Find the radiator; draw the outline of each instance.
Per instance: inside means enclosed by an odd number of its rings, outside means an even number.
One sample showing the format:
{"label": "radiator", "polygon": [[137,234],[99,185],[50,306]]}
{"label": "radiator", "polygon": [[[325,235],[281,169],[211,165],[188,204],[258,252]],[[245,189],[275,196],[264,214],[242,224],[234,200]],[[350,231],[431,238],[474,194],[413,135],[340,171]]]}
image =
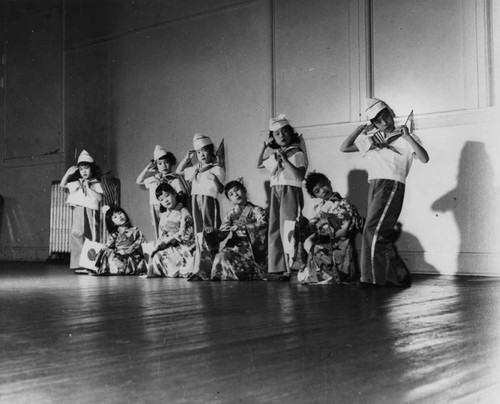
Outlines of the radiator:
{"label": "radiator", "polygon": [[71,207],[66,204],[68,193],[67,189],[60,187],[60,181],[53,181],[51,187],[50,221],[49,253],[49,257],[54,254],[69,253],[69,240],[72,223],[72,216]]}
{"label": "radiator", "polygon": [[[50,221],[49,250],[49,260],[55,255],[70,253],[70,238],[72,223],[72,209],[66,202],[68,195],[68,189],[60,187],[60,181],[53,181],[51,187]],[[115,178],[102,177],[103,199],[101,205],[114,205],[119,206],[120,202],[120,181]],[[106,242],[108,235],[105,223],[105,216],[100,209],[101,214],[99,232],[99,241]]]}

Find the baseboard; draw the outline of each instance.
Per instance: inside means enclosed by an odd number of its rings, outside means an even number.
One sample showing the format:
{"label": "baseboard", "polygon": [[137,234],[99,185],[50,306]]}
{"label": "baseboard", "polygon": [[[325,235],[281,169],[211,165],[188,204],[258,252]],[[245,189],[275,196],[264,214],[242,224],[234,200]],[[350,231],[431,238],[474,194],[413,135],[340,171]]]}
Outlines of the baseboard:
{"label": "baseboard", "polygon": [[49,253],[48,247],[30,246],[15,247],[5,246],[0,247],[0,261],[43,261],[47,260]]}
{"label": "baseboard", "polygon": [[496,276],[500,277],[500,253],[438,253],[416,252],[400,252],[401,256],[412,273],[451,275],[484,276]]}

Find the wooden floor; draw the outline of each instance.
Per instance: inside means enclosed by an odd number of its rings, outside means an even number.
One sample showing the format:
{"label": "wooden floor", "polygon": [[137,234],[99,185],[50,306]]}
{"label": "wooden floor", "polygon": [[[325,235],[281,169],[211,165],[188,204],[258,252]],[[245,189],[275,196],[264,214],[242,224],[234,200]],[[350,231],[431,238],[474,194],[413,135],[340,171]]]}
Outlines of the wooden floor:
{"label": "wooden floor", "polygon": [[412,287],[406,290],[303,286],[296,283],[258,282],[191,282],[175,279],[147,279],[135,277],[96,277],[75,275],[63,265],[0,263],[0,403],[391,403],[500,403],[500,279],[488,278],[417,277]]}

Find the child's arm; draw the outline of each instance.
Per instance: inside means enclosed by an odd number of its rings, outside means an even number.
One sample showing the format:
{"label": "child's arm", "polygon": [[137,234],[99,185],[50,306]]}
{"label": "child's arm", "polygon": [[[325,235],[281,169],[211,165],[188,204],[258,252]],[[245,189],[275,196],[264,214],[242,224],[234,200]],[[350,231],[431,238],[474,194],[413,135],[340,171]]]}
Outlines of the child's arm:
{"label": "child's arm", "polygon": [[421,162],[426,163],[429,161],[429,156],[427,152],[424,147],[413,138],[410,134],[408,129],[406,125],[403,125],[401,128],[403,132],[402,134],[402,138],[408,141],[412,147],[417,157]]}
{"label": "child's arm", "polygon": [[218,193],[223,193],[224,189],[224,185],[220,182],[219,178],[213,173],[212,172],[208,172],[205,177],[209,180],[214,182],[217,188]]}
{"label": "child's arm", "polygon": [[289,161],[287,155],[286,157],[286,153],[281,150],[277,152],[280,158],[283,165],[284,170],[287,170],[292,173],[292,175],[301,180],[303,180],[305,174],[306,168],[307,167],[297,167]]}
{"label": "child's arm", "polygon": [[136,184],[141,185],[143,185],[145,179],[149,173],[154,173],[156,172],[155,165],[154,161],[151,161],[143,170],[139,175],[136,180]]}
{"label": "child's arm", "polygon": [[91,187],[88,180],[84,180],[86,181],[83,181],[82,186],[84,190],[87,194],[88,195],[95,199],[99,202],[102,200],[102,193],[98,192]]}
{"label": "child's arm", "polygon": [[182,161],[179,164],[176,170],[176,174],[182,174],[188,163],[191,161],[195,154],[195,151],[193,150],[189,150],[186,154]]}
{"label": "child's arm", "polygon": [[345,153],[360,151],[359,150],[355,143],[354,143],[359,135],[362,133],[367,133],[372,127],[373,129],[373,125],[360,125],[347,137],[341,145],[339,150]]}
{"label": "child's arm", "polygon": [[258,158],[258,163],[257,168],[264,168],[263,164],[264,160],[265,153],[268,148],[270,141],[272,141],[272,139],[268,139],[268,140],[263,142],[263,145]]}
{"label": "child's arm", "polygon": [[72,166],[68,168],[68,169],[61,180],[60,185],[62,187],[67,187],[67,184],[70,176],[71,176],[78,171],[78,167],[76,166]]}

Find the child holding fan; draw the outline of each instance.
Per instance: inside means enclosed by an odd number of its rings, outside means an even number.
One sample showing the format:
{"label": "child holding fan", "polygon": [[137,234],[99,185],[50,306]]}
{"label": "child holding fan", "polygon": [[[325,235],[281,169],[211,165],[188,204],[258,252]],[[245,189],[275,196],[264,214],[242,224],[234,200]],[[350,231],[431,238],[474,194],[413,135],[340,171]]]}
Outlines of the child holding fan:
{"label": "child holding fan", "polygon": [[229,236],[224,248],[215,258],[212,268],[211,279],[216,280],[263,280],[262,274],[267,265],[266,247],[266,240],[268,220],[266,211],[262,208],[253,204],[248,200],[247,191],[241,181],[236,180],[225,184],[225,194],[234,206],[226,215],[221,226],[218,231],[219,237],[222,241]]}
{"label": "child holding fan", "polygon": [[[340,148],[341,152],[354,152],[359,151],[367,161],[368,167],[369,191],[368,210],[362,238],[361,263],[361,283],[369,285],[379,285],[410,286],[411,280],[410,275],[404,263],[397,253],[393,244],[395,229],[403,204],[406,179],[411,167],[413,159],[417,158],[424,163],[428,163],[429,157],[421,142],[414,134],[410,133],[406,125],[396,127],[394,121],[395,113],[384,101],[377,99],[367,99],[366,117],[370,120],[370,125],[361,125],[345,139]],[[368,133],[375,127],[377,131]]]}
{"label": "child holding fan", "polygon": [[[192,212],[196,237],[196,257],[193,275],[189,280],[205,280],[209,278],[213,256],[218,250],[218,244],[214,237],[206,236],[219,227],[221,223],[219,203],[217,199],[218,195],[224,191],[225,171],[223,167],[217,160],[214,145],[209,137],[198,133],[193,137],[193,150],[188,151],[186,155],[177,168],[177,173],[182,175],[191,184],[192,204]],[[196,153],[198,164],[187,167]]]}
{"label": "child holding fan", "polygon": [[102,199],[103,189],[100,181],[96,178],[97,170],[94,160],[85,149],[80,154],[76,165],[69,168],[61,180],[60,186],[69,190],[69,195],[66,203],[72,206],[72,225],[70,241],[70,268],[75,269],[79,272],[88,273],[84,270],[80,270],[80,257],[85,238],[94,241],[100,241],[99,229],[100,219],[100,215],[99,206]]}
{"label": "child holding fan", "polygon": [[289,263],[284,250],[284,222],[288,220],[295,221],[303,206],[303,198],[302,183],[308,164],[304,146],[301,148],[300,138],[284,115],[280,115],[276,118],[271,118],[269,128],[269,139],[264,143],[258,159],[258,167],[267,169],[271,175],[270,183],[271,187],[268,242],[268,270],[267,279],[274,279],[286,281],[290,279],[290,272]]}

